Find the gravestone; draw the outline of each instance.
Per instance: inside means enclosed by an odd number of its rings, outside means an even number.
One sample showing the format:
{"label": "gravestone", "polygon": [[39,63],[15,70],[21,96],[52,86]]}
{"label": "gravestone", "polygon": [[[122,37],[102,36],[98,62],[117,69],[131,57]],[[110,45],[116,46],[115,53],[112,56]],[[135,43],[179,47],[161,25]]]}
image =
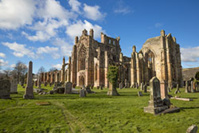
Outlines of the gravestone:
{"label": "gravestone", "polygon": [[86,88],[86,92],[89,93],[96,93],[93,91],[91,91],[90,86],[87,86]]}
{"label": "gravestone", "polygon": [[193,81],[191,81],[191,92],[193,93],[194,92],[193,85]]}
{"label": "gravestone", "polygon": [[148,107],[144,107],[144,112],[153,114],[157,114],[169,108],[168,106],[164,105],[163,106],[163,102],[161,98],[160,86],[160,82],[157,77],[153,77],[150,81],[150,99]]}
{"label": "gravestone", "polygon": [[146,84],[142,87],[144,88],[144,92],[147,93],[147,84]]}
{"label": "gravestone", "polygon": [[139,98],[141,96],[143,96],[142,92],[140,90],[138,93]]}
{"label": "gravestone", "polygon": [[185,93],[189,93],[188,86],[188,84],[189,86],[188,81],[186,81],[185,89]]}
{"label": "gravestone", "polygon": [[47,82],[45,80],[44,85],[45,86],[47,86]]}
{"label": "gravestone", "polygon": [[29,62],[29,67],[27,77],[27,84],[25,94],[23,97],[25,99],[33,99],[33,97],[34,99],[33,88],[32,79],[33,81],[32,76],[32,61]]}
{"label": "gravestone", "polygon": [[38,89],[41,89],[41,85],[40,76],[38,75],[37,81],[37,85]]}
{"label": "gravestone", "polygon": [[103,90],[103,86],[101,84],[100,89]]}
{"label": "gravestone", "polygon": [[197,133],[198,127],[195,125],[190,126],[187,130],[186,133]]}
{"label": "gravestone", "polygon": [[142,91],[143,89],[144,91],[144,86],[143,81],[140,86],[142,87],[140,87]]}
{"label": "gravestone", "polygon": [[168,98],[168,96],[167,83],[164,81],[166,80],[164,80],[160,82],[160,89],[161,95],[161,99]]}
{"label": "gravestone", "polygon": [[80,90],[80,94],[79,97],[86,97],[86,89],[81,88],[83,89]]}
{"label": "gravestone", "polygon": [[97,89],[99,89],[99,86],[97,86]]}
{"label": "gravestone", "polygon": [[73,84],[72,88],[75,88],[76,86],[76,84]]}
{"label": "gravestone", "polygon": [[12,94],[17,94],[18,93],[17,90],[17,81],[18,80],[14,79],[9,80],[11,81],[11,85],[10,92]]}
{"label": "gravestone", "polygon": [[179,83],[178,85],[177,83],[176,90],[174,93],[175,94],[180,93],[179,87]]}
{"label": "gravestone", "polygon": [[72,83],[71,82],[67,82],[65,85],[65,90],[64,94],[71,94],[72,92]]}
{"label": "gravestone", "polygon": [[10,90],[11,84],[9,80],[7,79],[0,79],[0,98],[3,99],[10,99]]}
{"label": "gravestone", "polygon": [[119,87],[119,89],[122,89],[123,88],[123,84],[124,83],[120,82]]}
{"label": "gravestone", "polygon": [[94,86],[94,85],[92,83],[91,88],[92,90]]}

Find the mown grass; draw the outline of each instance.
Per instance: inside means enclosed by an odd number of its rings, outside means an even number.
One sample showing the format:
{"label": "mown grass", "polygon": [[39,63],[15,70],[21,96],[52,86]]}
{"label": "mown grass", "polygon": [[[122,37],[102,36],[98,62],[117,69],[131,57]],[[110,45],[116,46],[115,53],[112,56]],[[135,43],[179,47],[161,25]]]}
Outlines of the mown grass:
{"label": "mown grass", "polygon": [[[101,90],[94,89],[97,94],[89,94],[84,98],[79,98],[79,94],[67,94],[39,95],[35,94],[35,99],[29,100],[24,100],[23,95],[25,89],[19,86],[18,88],[19,94],[11,94],[12,100],[6,100],[0,99],[0,132],[6,132],[10,133],[19,132],[17,133],[29,132],[36,133],[34,132],[45,133],[50,132],[54,133],[61,132],[78,132],[89,133],[87,132],[96,133],[111,133],[115,132],[122,133],[134,133],[141,132],[145,133],[149,132],[154,133],[181,133],[186,132],[187,128],[193,124],[199,125],[199,93],[184,93],[184,89],[181,88],[181,93],[176,95],[183,97],[191,98],[194,100],[189,102],[184,101],[170,100],[176,106],[182,108],[179,113],[175,113],[155,116],[151,114],[144,113],[143,108],[144,107],[148,106],[149,93],[143,93],[144,97],[138,97],[137,94],[138,90],[129,88],[127,89],[118,90],[120,96],[106,96],[107,89]],[[35,104],[38,102],[49,102],[51,105],[43,106],[39,106]],[[45,89],[51,90],[53,88],[48,86]],[[170,94],[174,96],[174,88]]]}

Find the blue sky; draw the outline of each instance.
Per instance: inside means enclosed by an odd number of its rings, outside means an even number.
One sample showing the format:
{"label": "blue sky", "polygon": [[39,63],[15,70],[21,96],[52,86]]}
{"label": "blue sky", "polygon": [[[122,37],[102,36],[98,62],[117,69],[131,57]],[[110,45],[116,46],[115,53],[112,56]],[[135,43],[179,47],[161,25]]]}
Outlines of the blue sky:
{"label": "blue sky", "polygon": [[103,32],[112,37],[116,37],[120,36],[121,39],[120,44],[124,55],[130,57],[133,45],[137,45],[137,51],[139,51],[146,40],[153,37],[160,35],[160,30],[165,29],[166,34],[170,33],[175,36],[181,48],[182,68],[199,67],[199,0],[169,0],[165,1],[159,0],[92,0],[19,0],[0,0],[0,59],[1,69],[11,69],[15,65],[17,61],[21,61],[26,64],[31,60],[33,63],[33,69],[35,74],[42,65],[47,71],[53,67],[60,69],[63,56],[65,56],[67,61],[69,55],[70,57],[75,35],[76,36],[80,36],[83,29],[88,29],[93,28],[95,39],[100,40],[100,33]]}

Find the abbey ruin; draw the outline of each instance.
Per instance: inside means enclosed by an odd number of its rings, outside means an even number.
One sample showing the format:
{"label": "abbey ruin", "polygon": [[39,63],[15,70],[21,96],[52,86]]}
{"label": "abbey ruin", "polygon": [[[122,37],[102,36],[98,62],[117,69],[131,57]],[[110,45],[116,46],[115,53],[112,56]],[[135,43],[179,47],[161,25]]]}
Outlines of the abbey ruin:
{"label": "abbey ruin", "polygon": [[[109,87],[109,82],[106,76],[108,71],[108,65],[115,65],[119,67],[119,74],[118,85],[123,82],[123,84],[127,83],[131,86],[140,85],[141,83],[148,84],[151,78],[155,76],[161,81],[163,81],[169,85],[175,85],[177,84],[182,85],[182,70],[180,52],[180,46],[177,44],[175,36],[173,38],[171,34],[166,35],[164,30],[160,31],[160,36],[148,39],[143,45],[139,52],[136,51],[136,46],[133,46],[132,51],[131,57],[127,57],[122,54],[120,46],[120,37],[114,38],[109,37],[101,32],[101,42],[94,40],[94,32],[91,28],[88,35],[87,30],[83,30],[81,37],[75,37],[75,44],[74,44],[71,57],[69,57],[69,62],[65,64],[65,58],[63,58],[62,69],[58,71],[43,73],[41,75],[41,81],[48,83],[62,82],[69,81],[78,86],[86,85],[85,86],[91,85],[96,87],[99,86]],[[67,66],[67,69],[64,68]]]}

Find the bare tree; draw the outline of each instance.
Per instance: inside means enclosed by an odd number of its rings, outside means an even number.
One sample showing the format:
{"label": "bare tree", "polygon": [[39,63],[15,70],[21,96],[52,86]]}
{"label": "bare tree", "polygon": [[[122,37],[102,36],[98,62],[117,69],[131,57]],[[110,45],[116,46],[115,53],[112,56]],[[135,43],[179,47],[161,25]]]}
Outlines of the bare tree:
{"label": "bare tree", "polygon": [[24,82],[27,71],[27,66],[23,63],[20,61],[19,60],[16,64],[15,68],[14,66],[14,70],[16,73],[15,72],[17,79],[18,83],[20,80],[23,84]]}
{"label": "bare tree", "polygon": [[11,76],[11,72],[12,72],[8,67],[5,71],[4,69],[3,71],[6,77],[10,77]]}
{"label": "bare tree", "polygon": [[42,65],[38,70],[38,74],[45,72],[47,71],[45,69]]}
{"label": "bare tree", "polygon": [[49,69],[49,72],[58,71],[56,68],[53,67]]}

